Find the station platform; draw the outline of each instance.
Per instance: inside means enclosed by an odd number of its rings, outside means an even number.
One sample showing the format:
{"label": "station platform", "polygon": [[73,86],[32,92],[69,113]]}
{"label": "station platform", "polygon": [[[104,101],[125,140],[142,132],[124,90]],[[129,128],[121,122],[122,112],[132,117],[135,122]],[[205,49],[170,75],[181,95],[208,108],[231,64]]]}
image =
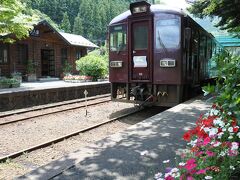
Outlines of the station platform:
{"label": "station platform", "polygon": [[58,81],[40,82],[39,81],[35,82],[29,82],[21,83],[21,87],[17,88],[0,89],[0,112],[29,107],[46,104],[82,98],[84,98],[84,91],[87,90],[88,92],[88,97],[97,95],[106,94],[110,93],[110,84],[108,81],[98,82],[88,82],[76,83],[66,82],[59,80]]}
{"label": "station platform", "polygon": [[77,83],[65,82],[61,80],[56,80],[58,81],[40,82],[41,81],[32,82],[25,82],[21,83],[21,86],[17,88],[14,88],[0,89],[0,94],[5,94],[18,92],[31,91],[42,90],[49,89],[53,89],[65,87],[74,87],[83,86],[94,85],[110,83],[108,81],[96,82],[85,82]]}
{"label": "station platform", "polygon": [[185,131],[186,131],[193,127],[200,114],[205,113],[211,105],[202,97],[198,97],[178,105],[132,126],[124,131],[110,136],[87,147],[83,148],[76,152],[70,154],[37,169],[17,179],[43,179],[80,180],[78,179],[101,180],[124,179],[129,180],[154,179],[154,174],[160,171],[163,172],[165,168],[163,165],[162,161],[166,160],[170,160],[170,166],[175,167],[176,154],[183,152],[186,146],[186,142],[183,141],[182,137]]}

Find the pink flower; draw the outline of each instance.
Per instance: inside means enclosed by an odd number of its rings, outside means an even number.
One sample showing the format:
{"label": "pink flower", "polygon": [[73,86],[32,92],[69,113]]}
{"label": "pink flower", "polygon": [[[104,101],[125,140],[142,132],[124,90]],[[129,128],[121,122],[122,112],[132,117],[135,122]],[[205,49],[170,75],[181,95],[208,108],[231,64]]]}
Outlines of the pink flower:
{"label": "pink flower", "polygon": [[207,136],[204,140],[203,145],[205,146],[210,143],[211,139],[208,137]]}
{"label": "pink flower", "polygon": [[192,158],[187,161],[185,166],[184,167],[189,171],[190,171],[196,167],[198,165],[194,163],[197,161],[193,158]]}
{"label": "pink flower", "polygon": [[197,161],[193,158],[189,159],[186,163],[188,164],[192,164],[196,162]]}
{"label": "pink flower", "polygon": [[185,168],[189,171],[190,171],[196,167],[198,165],[194,163],[193,164],[189,164],[185,165]]}
{"label": "pink flower", "polygon": [[165,180],[173,180],[175,179],[171,176],[167,176],[166,178],[165,176]]}
{"label": "pink flower", "polygon": [[195,179],[191,176],[189,176],[188,175],[187,180],[193,180]]}
{"label": "pink flower", "polygon": [[202,169],[198,171],[197,170],[196,174],[205,174],[206,173],[206,169]]}
{"label": "pink flower", "polygon": [[232,157],[235,156],[239,155],[238,154],[238,151],[236,150],[229,150],[228,155]]}
{"label": "pink flower", "polygon": [[195,154],[197,157],[202,155],[203,154],[205,153],[203,151],[199,151],[201,152],[198,152]]}
{"label": "pink flower", "polygon": [[215,153],[211,151],[208,151],[207,149],[206,154],[210,157],[215,156]]}

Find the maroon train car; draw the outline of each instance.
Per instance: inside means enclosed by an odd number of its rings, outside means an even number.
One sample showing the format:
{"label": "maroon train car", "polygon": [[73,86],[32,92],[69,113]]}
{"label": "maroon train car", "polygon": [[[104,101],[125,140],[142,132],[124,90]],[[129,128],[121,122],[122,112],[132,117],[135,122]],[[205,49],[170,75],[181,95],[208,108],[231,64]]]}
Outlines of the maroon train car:
{"label": "maroon train car", "polygon": [[112,100],[139,103],[152,103],[161,106],[174,106],[189,98],[193,89],[200,86],[201,82],[209,78],[209,71],[208,64],[216,45],[214,37],[206,31],[191,18],[181,10],[174,9],[159,5],[151,5],[144,1],[130,4],[130,11],[121,14],[113,19],[109,25],[109,68]]}

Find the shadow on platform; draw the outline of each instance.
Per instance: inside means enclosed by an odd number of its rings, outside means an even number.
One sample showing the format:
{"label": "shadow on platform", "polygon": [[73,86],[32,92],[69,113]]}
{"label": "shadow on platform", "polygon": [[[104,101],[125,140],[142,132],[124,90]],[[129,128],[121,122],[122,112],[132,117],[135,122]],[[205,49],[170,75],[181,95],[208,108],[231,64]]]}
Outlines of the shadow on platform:
{"label": "shadow on platform", "polygon": [[[176,159],[176,153],[181,153],[187,145],[182,139],[182,136],[185,131],[193,127],[200,114],[205,112],[209,106],[199,100],[184,103],[154,116],[142,122],[132,126],[123,132],[115,134],[96,143],[82,149],[63,158],[33,171],[22,178],[35,179],[47,179],[51,178],[56,179],[90,179],[94,180],[102,179],[106,180],[115,179],[153,179],[154,174],[165,169],[163,165],[162,161],[170,159],[169,167],[174,167]],[[74,167],[73,164],[77,164]]]}

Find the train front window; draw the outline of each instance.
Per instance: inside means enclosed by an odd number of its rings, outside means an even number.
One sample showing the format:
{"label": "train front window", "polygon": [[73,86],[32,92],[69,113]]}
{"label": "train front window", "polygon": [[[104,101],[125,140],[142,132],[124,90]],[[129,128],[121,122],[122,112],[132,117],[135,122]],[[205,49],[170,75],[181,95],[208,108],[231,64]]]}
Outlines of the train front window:
{"label": "train front window", "polygon": [[110,51],[117,51],[117,52],[121,51],[125,51],[126,49],[126,40],[127,42],[126,38],[127,34],[126,33],[126,26],[120,25],[112,27],[110,29]]}
{"label": "train front window", "polygon": [[147,49],[148,47],[148,27],[145,25],[139,25],[135,27],[134,30],[134,49],[136,50],[140,50]]}
{"label": "train front window", "polygon": [[156,49],[176,48],[180,47],[179,46],[180,40],[180,18],[175,16],[176,17],[174,17],[170,19],[161,19],[157,20],[156,25]]}

